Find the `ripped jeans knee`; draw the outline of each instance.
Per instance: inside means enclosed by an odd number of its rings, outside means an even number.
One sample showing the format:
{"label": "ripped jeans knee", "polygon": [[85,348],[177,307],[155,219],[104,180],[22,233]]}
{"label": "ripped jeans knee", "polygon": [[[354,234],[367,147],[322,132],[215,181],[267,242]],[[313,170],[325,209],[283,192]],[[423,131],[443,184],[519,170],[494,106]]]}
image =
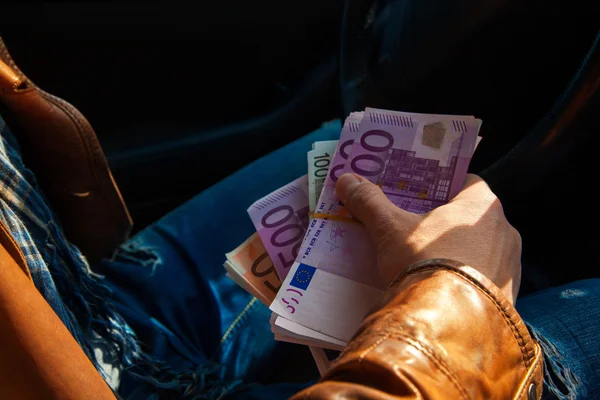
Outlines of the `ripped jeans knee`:
{"label": "ripped jeans knee", "polygon": [[577,389],[581,386],[581,382],[577,375],[564,363],[564,356],[557,347],[557,346],[542,335],[534,328],[527,324],[530,332],[540,345],[543,353],[544,365],[544,390],[549,392],[558,399],[563,400],[573,400],[577,398]]}
{"label": "ripped jeans knee", "polygon": [[132,262],[151,269],[151,275],[154,275],[155,269],[163,263],[161,258],[154,248],[145,244],[143,238],[139,236],[137,236],[127,242],[120,247],[113,256],[113,260],[117,261],[122,260]]}

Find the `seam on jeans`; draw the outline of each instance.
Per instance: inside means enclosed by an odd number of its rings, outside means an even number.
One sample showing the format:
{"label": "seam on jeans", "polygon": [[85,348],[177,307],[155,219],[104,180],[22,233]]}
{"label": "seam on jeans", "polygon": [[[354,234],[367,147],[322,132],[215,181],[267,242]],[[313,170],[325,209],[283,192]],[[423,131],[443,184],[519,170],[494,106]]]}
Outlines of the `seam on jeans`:
{"label": "seam on jeans", "polygon": [[461,397],[468,400],[469,396],[467,391],[460,382],[458,378],[446,364],[434,351],[417,339],[397,331],[393,332],[387,333],[374,344],[370,346],[359,356],[359,362],[361,362],[368,353],[387,339],[397,340],[402,341],[415,348],[431,360],[438,370],[444,374],[457,389],[461,393]]}
{"label": "seam on jeans", "polygon": [[425,272],[434,271],[442,269],[454,274],[468,281],[482,291],[493,303],[500,312],[503,318],[511,330],[519,346],[523,361],[525,367],[528,369],[531,363],[529,352],[526,348],[526,341],[521,334],[512,319],[507,313],[490,290],[483,285],[478,281],[463,271],[442,265],[436,265],[434,266],[424,267],[411,271],[406,275],[410,275]]}
{"label": "seam on jeans", "polygon": [[224,342],[230,334],[240,320],[247,312],[257,300],[254,296],[250,301],[238,315],[230,325],[226,331],[221,339],[220,344],[223,344]]}

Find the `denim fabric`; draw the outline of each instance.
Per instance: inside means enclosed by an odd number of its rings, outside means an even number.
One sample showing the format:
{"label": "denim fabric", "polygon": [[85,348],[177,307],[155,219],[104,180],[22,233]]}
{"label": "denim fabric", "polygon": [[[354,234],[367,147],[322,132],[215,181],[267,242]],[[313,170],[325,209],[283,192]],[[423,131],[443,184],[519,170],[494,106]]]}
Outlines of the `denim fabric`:
{"label": "denim fabric", "polygon": [[[179,382],[173,382],[172,387],[159,389],[147,382],[140,381],[134,374],[124,371],[119,393],[123,398],[132,399],[189,397],[235,399],[285,399],[319,378],[306,347],[275,342],[269,328],[269,311],[226,277],[223,267],[224,255],[255,231],[246,211],[247,207],[258,198],[306,173],[306,154],[314,141],[335,139],[339,136],[340,122],[333,122],[289,145],[257,161],[210,188],[142,232],[121,248],[113,260],[104,260],[97,268],[105,275],[118,309],[145,345],[145,350],[158,360],[181,373]],[[549,373],[545,386],[544,398],[596,398],[600,382],[597,369],[600,351],[600,342],[594,339],[600,335],[600,279],[573,283],[567,287],[549,289],[518,300],[518,309],[535,336],[542,344]],[[523,275],[529,273],[525,265]]]}
{"label": "denim fabric", "polygon": [[546,375],[543,399],[600,399],[600,278],[574,282],[570,284],[541,291],[518,300],[517,309],[542,347],[545,358]]}
{"label": "denim fabric", "polygon": [[[210,188],[137,235],[119,250],[113,260],[104,260],[94,268],[105,276],[118,310],[136,333],[148,353],[181,373],[180,379],[169,388],[158,389],[151,384],[139,381],[134,374],[123,371],[119,393],[124,398],[135,399],[179,397],[187,393],[190,397],[219,398],[228,393],[227,398],[286,398],[319,376],[307,347],[274,341],[269,324],[270,311],[225,276],[224,255],[256,231],[245,209],[257,199],[307,172],[307,154],[314,141],[337,139],[341,128],[339,120],[322,125],[320,129],[253,163]],[[275,382],[287,382],[277,385],[263,385]]]}

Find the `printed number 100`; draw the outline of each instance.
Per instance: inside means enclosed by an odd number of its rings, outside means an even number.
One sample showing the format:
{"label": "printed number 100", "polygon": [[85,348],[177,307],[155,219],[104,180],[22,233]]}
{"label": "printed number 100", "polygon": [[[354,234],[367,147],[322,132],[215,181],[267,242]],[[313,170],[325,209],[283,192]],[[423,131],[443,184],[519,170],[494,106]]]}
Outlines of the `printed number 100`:
{"label": "printed number 100", "polygon": [[330,156],[327,152],[323,155],[314,157],[315,160],[313,165],[316,168],[314,172],[314,176],[318,178],[323,178],[327,175],[329,166],[330,164]]}

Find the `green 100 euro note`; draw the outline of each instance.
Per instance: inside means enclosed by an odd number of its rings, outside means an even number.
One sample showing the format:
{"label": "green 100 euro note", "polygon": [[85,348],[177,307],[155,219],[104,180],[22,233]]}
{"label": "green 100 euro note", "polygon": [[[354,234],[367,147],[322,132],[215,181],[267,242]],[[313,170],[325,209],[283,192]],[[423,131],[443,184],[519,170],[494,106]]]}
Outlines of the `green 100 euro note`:
{"label": "green 100 euro note", "polygon": [[313,145],[313,149],[307,153],[308,165],[308,190],[309,210],[310,214],[314,213],[317,202],[323,189],[326,178],[327,177],[332,158],[337,146],[338,140],[328,141],[315,142]]}

